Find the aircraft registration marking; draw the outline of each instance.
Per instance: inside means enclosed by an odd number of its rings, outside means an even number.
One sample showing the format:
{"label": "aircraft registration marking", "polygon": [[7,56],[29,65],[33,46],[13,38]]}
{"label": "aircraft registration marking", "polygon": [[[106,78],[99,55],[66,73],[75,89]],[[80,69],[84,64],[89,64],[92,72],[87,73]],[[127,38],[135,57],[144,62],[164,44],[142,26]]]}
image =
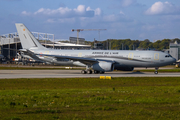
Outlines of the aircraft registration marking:
{"label": "aircraft registration marking", "polygon": [[78,57],[82,57],[82,53],[80,53],[79,52]]}
{"label": "aircraft registration marking", "polygon": [[129,53],[128,58],[130,60],[134,59],[133,58],[133,53]]}
{"label": "aircraft registration marking", "polygon": [[154,56],[154,60],[159,60],[159,53],[155,53]]}
{"label": "aircraft registration marking", "polygon": [[[49,51],[45,51],[44,54],[49,54]],[[44,56],[44,58],[48,58],[48,56]]]}

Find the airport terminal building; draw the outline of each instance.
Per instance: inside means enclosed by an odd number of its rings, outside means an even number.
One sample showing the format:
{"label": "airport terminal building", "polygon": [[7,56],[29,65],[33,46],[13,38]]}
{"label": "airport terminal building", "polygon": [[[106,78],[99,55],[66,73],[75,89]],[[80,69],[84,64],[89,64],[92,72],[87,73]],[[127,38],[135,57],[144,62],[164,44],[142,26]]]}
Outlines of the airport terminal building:
{"label": "airport terminal building", "polygon": [[174,43],[170,43],[169,49],[170,47],[170,53],[169,54],[177,60],[180,60],[180,44],[177,43],[177,41]]}
{"label": "airport terminal building", "polygon": [[[18,57],[17,53],[19,52],[19,49],[22,49],[21,43],[19,37],[17,33],[12,33],[8,34],[0,36],[0,54],[2,54],[5,58],[7,60],[11,60]],[[72,43],[66,43],[58,42],[54,42],[54,36],[53,34],[43,33],[32,32],[32,33],[36,38],[36,39],[40,40],[39,42],[44,46],[51,49],[91,49],[91,45],[78,44]],[[73,39],[75,43],[77,40],[77,39]],[[84,44],[85,39],[83,39],[82,41]]]}

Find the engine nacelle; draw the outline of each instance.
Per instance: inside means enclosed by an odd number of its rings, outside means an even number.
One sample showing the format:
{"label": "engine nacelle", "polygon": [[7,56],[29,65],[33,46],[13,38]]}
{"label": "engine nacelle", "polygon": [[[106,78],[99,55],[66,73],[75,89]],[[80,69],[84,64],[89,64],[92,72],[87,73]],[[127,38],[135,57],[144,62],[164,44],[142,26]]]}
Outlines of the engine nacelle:
{"label": "engine nacelle", "polygon": [[119,67],[114,69],[117,69],[115,70],[128,71],[133,71],[134,69],[134,67]]}
{"label": "engine nacelle", "polygon": [[98,71],[109,72],[114,70],[114,66],[113,63],[109,62],[98,62],[100,63],[93,64],[92,67],[93,70]]}

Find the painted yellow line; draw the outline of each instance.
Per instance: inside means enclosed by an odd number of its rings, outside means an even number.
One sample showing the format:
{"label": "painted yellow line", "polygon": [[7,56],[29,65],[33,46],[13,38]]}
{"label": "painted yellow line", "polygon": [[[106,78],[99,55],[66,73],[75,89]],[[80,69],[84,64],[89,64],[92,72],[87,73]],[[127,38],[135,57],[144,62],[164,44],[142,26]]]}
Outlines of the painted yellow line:
{"label": "painted yellow line", "polygon": [[100,79],[106,79],[106,77],[104,76],[100,76]]}
{"label": "painted yellow line", "polygon": [[111,81],[112,77],[110,76],[100,76],[100,79],[110,79]]}
{"label": "painted yellow line", "polygon": [[110,79],[111,81],[112,77],[110,76],[106,76],[106,79]]}

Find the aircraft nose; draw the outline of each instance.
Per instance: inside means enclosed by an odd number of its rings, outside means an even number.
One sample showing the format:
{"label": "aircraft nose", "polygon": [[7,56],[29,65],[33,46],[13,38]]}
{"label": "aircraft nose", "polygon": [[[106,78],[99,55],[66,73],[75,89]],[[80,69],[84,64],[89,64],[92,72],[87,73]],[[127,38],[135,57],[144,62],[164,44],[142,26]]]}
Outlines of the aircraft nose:
{"label": "aircraft nose", "polygon": [[176,61],[176,59],[175,58],[171,58],[173,59],[172,62],[175,63]]}

